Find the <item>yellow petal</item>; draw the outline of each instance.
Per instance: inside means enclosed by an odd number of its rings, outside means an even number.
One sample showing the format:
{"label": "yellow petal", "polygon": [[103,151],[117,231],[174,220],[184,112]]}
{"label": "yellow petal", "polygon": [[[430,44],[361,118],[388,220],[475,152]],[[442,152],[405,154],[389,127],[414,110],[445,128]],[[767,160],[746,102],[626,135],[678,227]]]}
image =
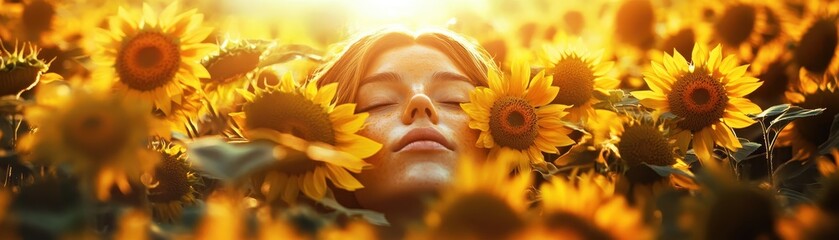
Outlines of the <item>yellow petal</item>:
{"label": "yellow petal", "polygon": [[727,106],[727,110],[735,110],[747,114],[756,114],[762,112],[762,109],[756,104],[745,98],[737,97],[731,97]]}
{"label": "yellow petal", "polygon": [[336,137],[336,147],[340,150],[351,154],[362,159],[367,158],[373,155],[377,152],[382,148],[382,144],[376,142],[366,137],[361,136],[354,134],[337,134]]}
{"label": "yellow petal", "polygon": [[750,118],[742,113],[736,112],[726,111],[723,116],[725,124],[733,128],[744,128],[749,126],[752,125],[755,121]]}

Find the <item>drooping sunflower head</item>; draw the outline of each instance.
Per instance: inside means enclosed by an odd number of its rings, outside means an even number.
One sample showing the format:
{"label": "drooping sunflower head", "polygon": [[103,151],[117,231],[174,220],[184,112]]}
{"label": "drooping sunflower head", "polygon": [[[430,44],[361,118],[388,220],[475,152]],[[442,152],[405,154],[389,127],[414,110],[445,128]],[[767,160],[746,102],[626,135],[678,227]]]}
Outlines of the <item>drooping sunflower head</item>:
{"label": "drooping sunflower head", "polygon": [[677,117],[676,127],[685,131],[676,134],[676,139],[682,142],[693,134],[693,146],[700,159],[711,159],[711,151],[715,143],[719,144],[729,149],[736,149],[742,147],[730,128],[744,128],[755,122],[745,114],[758,114],[762,109],[744,97],[762,85],[757,78],[746,76],[747,65],[737,66],[737,59],[732,55],[723,58],[721,47],[717,46],[709,53],[702,45],[696,44],[693,50],[691,64],[677,51],[673,55],[665,54],[662,62],[652,61],[652,71],[646,72],[644,78],[651,90],[647,91],[635,91],[631,94],[641,100],[642,105],[656,110],[660,113],[670,112]]}
{"label": "drooping sunflower head", "polygon": [[816,152],[818,146],[828,140],[830,133],[827,129],[832,125],[835,115],[839,114],[839,110],[835,107],[839,97],[839,90],[827,89],[819,89],[812,92],[803,94],[787,92],[788,101],[795,105],[805,109],[813,109],[822,108],[826,109],[819,115],[797,119],[785,127],[778,136],[778,142],[779,146],[792,146],[794,154],[793,159],[806,159]]}
{"label": "drooping sunflower head", "polygon": [[216,85],[224,85],[243,78],[246,74],[251,72],[257,68],[263,55],[264,48],[244,40],[225,39],[220,45],[220,50],[216,53],[208,56],[203,59],[202,64],[210,74],[210,78],[201,80],[204,84],[212,83]]}
{"label": "drooping sunflower head", "polygon": [[[816,87],[823,87],[829,84],[837,85],[836,79],[830,76],[839,74],[839,60],[836,56],[836,50],[839,45],[839,4],[822,2],[810,1],[808,5],[804,18],[797,28],[791,29],[792,38],[798,43],[793,53],[793,60],[798,65],[809,75],[808,81],[802,80],[802,88],[808,89],[812,89]],[[810,87],[805,85],[812,85],[815,87]]]}
{"label": "drooping sunflower head", "polygon": [[13,51],[9,51],[1,43],[2,51],[0,54],[0,96],[11,95],[16,95],[35,86],[39,81],[41,77],[49,68],[49,64],[37,58],[40,49],[29,43],[24,43],[20,50],[16,42]]}
{"label": "drooping sunflower head", "polygon": [[643,118],[634,118],[628,117],[620,127],[613,130],[613,135],[619,139],[616,145],[618,150],[619,155],[629,167],[637,166],[642,164],[646,164],[658,166],[669,166],[675,164],[677,155],[675,147],[666,134],[663,124],[656,123],[651,120]]}
{"label": "drooping sunflower head", "polygon": [[510,178],[509,160],[489,159],[484,162],[477,162],[472,159],[460,160],[454,184],[444,192],[439,202],[432,206],[425,219],[435,237],[449,239],[453,238],[504,239],[518,233],[525,225],[524,213],[527,208],[527,189],[532,181],[528,171]]}
{"label": "drooping sunflower head", "polygon": [[568,117],[572,121],[584,121],[594,115],[594,109],[590,106],[596,101],[595,95],[617,87],[621,81],[605,75],[614,67],[614,62],[601,60],[604,51],[590,52],[583,48],[579,40],[575,42],[567,39],[559,39],[560,43],[557,47],[547,46],[541,54],[540,58],[544,65],[546,73],[552,76],[552,85],[559,87],[559,92],[551,103],[571,106]]}
{"label": "drooping sunflower head", "polygon": [[530,163],[540,163],[545,160],[541,152],[557,153],[556,146],[565,146],[575,143],[567,136],[571,131],[560,120],[567,113],[563,112],[568,106],[550,103],[555,97],[559,89],[551,84],[551,76],[545,76],[545,71],[540,71],[531,81],[529,65],[516,63],[513,67],[513,73],[510,79],[503,79],[493,72],[489,76],[489,87],[478,87],[469,94],[471,102],[460,105],[470,117],[469,128],[481,130],[476,146],[492,149],[490,155],[505,153],[512,153],[525,157],[515,159],[526,159],[530,161],[519,162],[520,166],[527,168]]}
{"label": "drooping sunflower head", "polygon": [[274,165],[254,178],[255,184],[269,200],[282,198],[286,203],[295,203],[299,189],[308,197],[315,200],[320,200],[327,190],[326,179],[330,179],[335,186],[352,191],[363,187],[348,171],[357,173],[369,165],[363,159],[369,157],[378,152],[382,145],[356,133],[362,128],[368,113],[355,113],[355,104],[347,104],[335,105],[334,100],[337,84],[333,83],[319,88],[312,82],[300,88],[290,73],[285,75],[279,85],[270,86],[266,89],[255,87],[255,93],[239,90],[246,100],[242,112],[231,114],[237,125],[244,129],[245,137],[252,140],[262,139],[278,143],[283,150]]}
{"label": "drooping sunflower head", "polygon": [[184,207],[195,202],[197,191],[193,188],[198,182],[199,178],[191,169],[187,160],[186,152],[184,148],[171,142],[159,138],[151,141],[150,148],[161,155],[161,159],[152,172],[144,174],[141,179],[147,188],[147,195],[153,215],[156,220],[167,222],[173,222],[180,216]]}
{"label": "drooping sunflower head", "polygon": [[97,40],[101,46],[91,58],[100,66],[94,73],[94,77],[104,85],[112,85],[115,89],[129,97],[146,101],[167,114],[172,110],[172,103],[179,103],[183,97],[185,88],[199,89],[198,78],[210,78],[209,73],[198,61],[215,49],[215,45],[201,42],[212,32],[211,28],[202,26],[203,15],[193,10],[178,14],[177,1],[164,8],[158,19],[157,14],[148,4],[144,4],[142,16],[137,16],[120,7],[117,15],[109,18],[109,29],[97,29]]}
{"label": "drooping sunflower head", "polygon": [[652,232],[644,225],[642,213],[638,210],[630,207],[622,196],[615,194],[615,184],[612,178],[592,173],[587,173],[568,180],[556,177],[540,187],[542,217],[540,222],[545,232],[556,234],[562,233],[566,236],[577,236],[587,240],[591,237],[605,237],[609,239],[619,239],[630,238],[645,239],[651,237]]}

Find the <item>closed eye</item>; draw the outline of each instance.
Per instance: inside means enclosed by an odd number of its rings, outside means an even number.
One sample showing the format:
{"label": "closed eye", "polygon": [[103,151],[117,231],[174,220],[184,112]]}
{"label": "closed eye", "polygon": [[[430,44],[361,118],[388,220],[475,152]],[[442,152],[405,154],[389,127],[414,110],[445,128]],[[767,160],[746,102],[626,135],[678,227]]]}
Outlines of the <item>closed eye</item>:
{"label": "closed eye", "polygon": [[359,112],[367,112],[379,109],[390,106],[395,105],[395,103],[392,103],[384,102],[382,103],[378,103],[369,105],[358,109]]}

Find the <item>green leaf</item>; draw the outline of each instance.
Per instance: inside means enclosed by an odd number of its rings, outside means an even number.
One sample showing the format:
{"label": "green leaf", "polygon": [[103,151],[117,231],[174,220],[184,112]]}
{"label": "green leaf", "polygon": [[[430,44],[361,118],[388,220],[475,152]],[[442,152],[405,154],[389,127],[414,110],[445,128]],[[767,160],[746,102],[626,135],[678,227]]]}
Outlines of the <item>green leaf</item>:
{"label": "green leaf", "polygon": [[256,142],[232,144],[224,141],[220,138],[201,138],[188,144],[188,149],[189,159],[196,168],[200,170],[202,174],[208,177],[230,182],[243,178],[254,171],[274,162],[275,161],[274,152],[276,145],[266,142]]}
{"label": "green leaf", "polygon": [[663,166],[651,165],[646,163],[642,163],[645,165],[650,168],[658,174],[659,176],[664,177],[670,176],[672,174],[680,175],[692,178],[694,177],[693,174],[675,168],[671,166]]}
{"label": "green leaf", "polygon": [[790,104],[779,104],[781,105],[776,105],[768,108],[764,110],[764,111],[752,117],[754,119],[764,118],[769,117],[773,117],[781,114],[785,112],[790,108]]}
{"label": "green leaf", "polygon": [[755,151],[763,145],[754,142],[750,142],[749,140],[741,138],[738,138],[738,139],[743,147],[739,149],[731,154],[731,158],[733,158],[735,162],[739,163],[741,161],[745,159],[749,156]]}
{"label": "green leaf", "polygon": [[789,123],[796,119],[801,118],[815,116],[821,114],[825,110],[824,108],[810,109],[805,109],[795,106],[791,106],[785,111],[776,118],[771,121],[768,128],[777,131],[779,131],[785,127]]}
{"label": "green leaf", "polygon": [[792,189],[786,188],[779,188],[777,194],[780,195],[786,202],[785,206],[789,207],[807,203],[812,203],[812,200],[804,194]]}
{"label": "green leaf", "polygon": [[390,225],[384,214],[375,211],[363,209],[353,209],[345,207],[339,203],[334,199],[333,192],[332,194],[330,190],[325,197],[318,201],[321,205],[322,204],[327,207],[331,208],[344,215],[349,216],[359,216],[371,224],[379,226],[388,226]]}

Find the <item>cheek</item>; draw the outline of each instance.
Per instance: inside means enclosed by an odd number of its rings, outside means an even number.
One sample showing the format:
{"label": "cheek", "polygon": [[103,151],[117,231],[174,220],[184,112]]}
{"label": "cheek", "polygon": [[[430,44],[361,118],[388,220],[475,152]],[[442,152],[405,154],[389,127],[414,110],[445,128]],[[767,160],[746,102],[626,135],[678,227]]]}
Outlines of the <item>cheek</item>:
{"label": "cheek", "polygon": [[386,112],[374,112],[370,114],[365,123],[365,127],[358,132],[359,135],[367,137],[383,145],[382,149],[374,155],[366,159],[367,162],[375,165],[379,163],[383,156],[383,155],[387,153],[393,143],[389,142],[389,135],[395,124],[399,123],[397,117],[396,119],[397,114],[391,110]]}
{"label": "cheek", "polygon": [[478,154],[478,158],[481,159],[481,155],[486,156],[487,150],[476,146],[476,144],[480,131],[469,128],[470,118],[464,111],[460,110],[458,111],[451,111],[446,118],[447,122],[455,136],[459,136],[456,139],[458,147],[462,153],[467,155]]}

